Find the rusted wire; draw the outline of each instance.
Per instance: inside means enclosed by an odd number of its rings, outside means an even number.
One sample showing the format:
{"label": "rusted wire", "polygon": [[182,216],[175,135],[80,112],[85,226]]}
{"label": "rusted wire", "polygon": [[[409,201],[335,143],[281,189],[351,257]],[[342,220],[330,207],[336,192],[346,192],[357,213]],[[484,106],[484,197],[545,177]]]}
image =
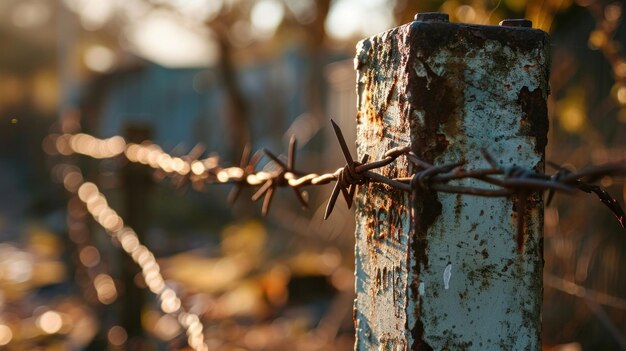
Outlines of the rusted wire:
{"label": "rusted wire", "polygon": [[[54,136],[58,152],[64,155],[76,153],[98,158],[111,157],[122,154],[130,162],[145,164],[177,180],[177,184],[192,183],[200,187],[207,184],[234,184],[228,200],[232,203],[237,199],[243,187],[257,188],[251,200],[256,201],[263,198],[262,214],[267,215],[274,195],[279,188],[290,188],[302,206],[307,208],[307,200],[302,188],[336,182],[327,204],[324,219],[329,217],[341,193],[348,207],[352,206],[354,196],[357,187],[375,183],[384,184],[394,189],[415,194],[419,192],[428,191],[489,197],[517,197],[518,229],[518,249],[523,243],[524,214],[528,196],[534,193],[548,192],[548,203],[555,192],[571,194],[577,190],[594,194],[610,209],[622,228],[626,228],[626,217],[619,203],[604,190],[592,183],[606,176],[626,175],[626,164],[607,164],[589,167],[578,171],[572,171],[556,166],[557,172],[551,175],[516,165],[502,167],[488,151],[482,149],[482,154],[490,167],[483,169],[466,169],[464,161],[441,165],[433,165],[420,159],[408,145],[389,149],[380,160],[369,160],[369,155],[365,155],[358,161],[354,161],[341,130],[335,122],[330,120],[346,164],[332,173],[304,173],[296,169],[296,139],[292,138],[289,145],[286,162],[266,148],[252,155],[248,146],[245,150],[239,166],[223,167],[215,155],[202,159],[196,147],[189,155],[178,157],[169,155],[157,145],[147,141],[140,144],[126,143],[118,137],[100,139],[84,134]],[[374,171],[391,164],[401,157],[405,157],[416,171],[411,177],[390,178]],[[273,166],[270,170],[255,170],[263,154],[269,158]],[[485,186],[468,186],[453,183],[465,179],[472,179],[481,183]]]}

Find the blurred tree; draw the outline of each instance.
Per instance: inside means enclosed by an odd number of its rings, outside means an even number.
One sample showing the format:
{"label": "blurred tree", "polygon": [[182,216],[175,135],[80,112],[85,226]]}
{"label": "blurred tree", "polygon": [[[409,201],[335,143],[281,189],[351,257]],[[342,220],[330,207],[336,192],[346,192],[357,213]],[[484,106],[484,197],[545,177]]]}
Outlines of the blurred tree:
{"label": "blurred tree", "polygon": [[233,52],[234,48],[231,40],[232,36],[231,31],[234,24],[242,15],[243,5],[233,8],[223,5],[217,16],[205,23],[211,29],[214,34],[220,50],[218,64],[218,69],[226,93],[227,105],[227,109],[222,117],[225,125],[228,126],[226,141],[229,145],[230,155],[224,155],[232,160],[237,160],[243,152],[245,145],[252,143],[251,129],[248,112],[249,108],[241,88],[238,82],[238,71],[233,60]]}

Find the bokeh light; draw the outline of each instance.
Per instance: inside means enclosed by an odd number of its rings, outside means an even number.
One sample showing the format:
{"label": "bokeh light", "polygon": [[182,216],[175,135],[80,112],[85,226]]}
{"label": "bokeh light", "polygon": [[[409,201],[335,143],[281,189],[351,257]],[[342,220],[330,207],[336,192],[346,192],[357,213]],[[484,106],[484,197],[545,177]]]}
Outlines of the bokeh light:
{"label": "bokeh light", "polygon": [[116,57],[112,50],[104,46],[100,45],[95,45],[90,47],[85,50],[84,58],[84,62],[87,67],[91,70],[96,72],[103,73],[111,70],[114,66],[116,62]]}
{"label": "bokeh light", "polygon": [[109,329],[109,330],[107,334],[107,338],[110,344],[116,346],[121,346],[125,344],[128,338],[127,332],[126,331],[123,327],[119,326],[114,326]]}
{"label": "bokeh light", "polygon": [[48,334],[54,334],[60,331],[63,325],[63,321],[61,316],[58,312],[50,310],[52,311],[47,311],[42,314],[37,318],[36,323],[39,328],[44,332]]}
{"label": "bokeh light", "polygon": [[251,13],[251,22],[257,34],[266,37],[270,37],[274,32],[283,19],[284,13],[284,9],[282,3],[276,0],[262,0],[254,3]]}
{"label": "bokeh light", "polygon": [[11,342],[11,341],[13,337],[13,333],[11,329],[6,325],[2,324],[0,324],[0,346],[2,346],[6,345]]}
{"label": "bokeh light", "polygon": [[108,305],[112,304],[118,297],[116,285],[110,275],[104,274],[100,274],[95,277],[94,282],[94,287],[96,291],[98,300],[103,304]]}

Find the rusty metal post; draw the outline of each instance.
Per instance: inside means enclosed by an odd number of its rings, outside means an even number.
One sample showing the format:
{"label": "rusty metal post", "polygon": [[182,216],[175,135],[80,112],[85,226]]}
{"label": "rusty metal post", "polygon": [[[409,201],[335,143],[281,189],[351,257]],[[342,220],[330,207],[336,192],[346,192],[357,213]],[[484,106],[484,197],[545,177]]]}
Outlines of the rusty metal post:
{"label": "rusty metal post", "polygon": [[[360,188],[357,201],[355,322],[356,326],[356,350],[540,350],[543,250],[543,203],[540,195],[531,196],[526,203],[524,245],[518,250],[516,240],[516,198],[486,198],[419,190],[410,195],[379,184],[369,184]],[[481,155],[481,149],[487,149],[502,166],[516,165],[543,170],[548,126],[546,100],[548,92],[549,50],[548,37],[544,32],[527,27],[529,23],[522,21],[503,22],[500,27],[449,23],[445,14],[419,14],[413,22],[362,41],[358,44],[355,65],[358,74],[357,144],[359,159],[366,153],[373,159],[381,159],[388,148],[409,144],[421,159],[437,165],[466,159],[468,169],[490,167]],[[413,171],[401,157],[396,163],[380,170],[384,175],[395,177],[409,176]],[[471,186],[476,182],[466,178],[459,184]]]}

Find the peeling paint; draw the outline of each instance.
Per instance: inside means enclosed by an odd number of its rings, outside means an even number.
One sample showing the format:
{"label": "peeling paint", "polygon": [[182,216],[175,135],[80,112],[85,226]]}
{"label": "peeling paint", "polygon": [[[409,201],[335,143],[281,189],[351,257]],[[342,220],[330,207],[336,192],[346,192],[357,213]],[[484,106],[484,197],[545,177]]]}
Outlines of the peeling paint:
{"label": "peeling paint", "polygon": [[[356,203],[356,293],[355,308],[356,350],[540,350],[543,204],[540,196],[528,201],[523,252],[517,253],[514,199],[484,198],[421,191],[412,197],[377,183],[360,187]],[[428,162],[441,164],[465,159],[470,169],[487,167],[479,152],[485,147],[503,164],[514,164],[541,170],[544,164],[544,150],[547,140],[547,82],[549,62],[547,35],[539,30],[446,23],[414,22],[359,42],[356,56],[358,108],[357,121],[357,146],[359,159],[366,153],[373,159],[380,159],[389,147],[410,144],[416,155]],[[407,176],[411,172],[405,159],[381,169],[385,176]],[[460,185],[472,186],[476,181],[466,178]]]}

